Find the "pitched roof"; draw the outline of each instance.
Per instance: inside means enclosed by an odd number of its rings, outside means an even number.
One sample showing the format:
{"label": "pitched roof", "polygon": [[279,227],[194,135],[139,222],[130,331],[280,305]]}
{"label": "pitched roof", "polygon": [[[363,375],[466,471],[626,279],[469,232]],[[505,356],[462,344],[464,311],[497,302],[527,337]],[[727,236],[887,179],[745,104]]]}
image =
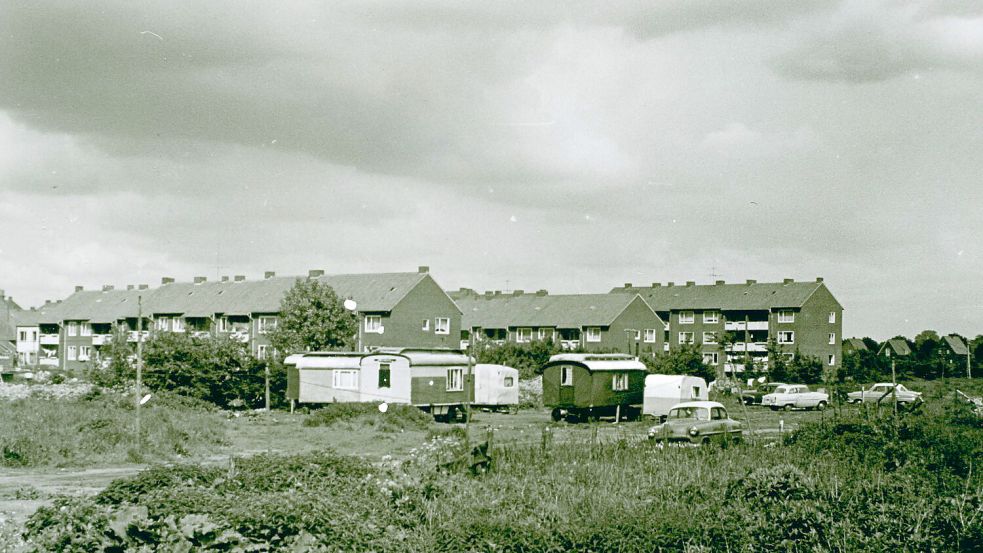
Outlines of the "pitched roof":
{"label": "pitched roof", "polygon": [[969,353],[968,347],[959,336],[944,336],[943,340],[954,354],[964,356]]}
{"label": "pitched roof", "polygon": [[[188,317],[207,317],[215,314],[244,315],[255,313],[275,313],[279,311],[282,298],[298,279],[308,277],[273,277],[261,280],[191,283],[185,282],[164,284],[156,288],[140,290],[81,291],[74,293],[56,306],[43,312],[40,322],[54,323],[66,320],[86,320],[96,323],[109,323],[125,318],[135,318],[138,313],[138,297],[142,297],[142,310],[145,315],[172,314]],[[339,297],[355,299],[360,312],[390,312],[414,288],[423,280],[429,277],[427,273],[380,273],[372,274],[327,275],[316,278],[332,287]]]}
{"label": "pitched roof", "polygon": [[890,347],[897,355],[906,356],[911,354],[911,350],[906,341],[899,338],[892,338],[883,343],[878,352],[878,354],[882,353],[884,349]]}
{"label": "pitched roof", "polygon": [[866,343],[862,339],[858,338],[848,338],[843,340],[843,346],[846,347],[848,346],[854,350],[859,351],[868,350]]}
{"label": "pitched roof", "polygon": [[462,311],[462,328],[478,327],[485,328],[533,327],[579,328],[586,326],[608,326],[633,302],[640,298],[636,295],[620,294],[546,295],[531,294],[486,296],[463,294],[454,299]]}
{"label": "pitched roof", "polygon": [[622,293],[639,294],[657,311],[668,311],[684,309],[757,310],[765,309],[801,307],[814,292],[825,285],[821,282],[778,282],[772,283],[693,285],[656,286],[648,287],[621,287],[612,289],[610,293]]}

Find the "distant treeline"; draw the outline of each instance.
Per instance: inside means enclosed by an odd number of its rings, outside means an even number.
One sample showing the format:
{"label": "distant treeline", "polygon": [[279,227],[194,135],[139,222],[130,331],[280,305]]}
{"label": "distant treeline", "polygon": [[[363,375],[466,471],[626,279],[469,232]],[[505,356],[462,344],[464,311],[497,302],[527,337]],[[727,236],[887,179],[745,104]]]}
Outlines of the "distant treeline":
{"label": "distant treeline", "polygon": [[[930,380],[945,377],[958,376],[963,377],[967,376],[967,354],[956,355],[943,337],[933,330],[924,330],[912,339],[899,335],[890,340],[902,340],[910,350],[910,354],[886,356],[880,349],[889,341],[879,342],[867,337],[861,338],[867,349],[851,350],[845,346],[842,368],[838,375],[840,380],[852,380],[858,382],[870,382],[890,379],[892,358],[898,379],[918,378]],[[957,338],[969,347],[969,360],[974,378],[983,377],[983,334],[970,340],[957,334],[948,334]]]}

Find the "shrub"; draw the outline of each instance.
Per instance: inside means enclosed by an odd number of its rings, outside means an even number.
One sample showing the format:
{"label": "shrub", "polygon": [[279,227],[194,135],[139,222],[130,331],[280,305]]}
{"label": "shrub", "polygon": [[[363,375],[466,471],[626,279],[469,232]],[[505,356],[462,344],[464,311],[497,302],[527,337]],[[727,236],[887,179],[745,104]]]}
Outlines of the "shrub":
{"label": "shrub", "polygon": [[329,426],[341,422],[362,422],[368,425],[374,426],[384,431],[395,431],[409,429],[425,429],[433,423],[433,418],[418,408],[410,405],[400,404],[387,404],[386,413],[380,412],[378,403],[332,403],[314,411],[304,419],[303,425],[308,427]]}

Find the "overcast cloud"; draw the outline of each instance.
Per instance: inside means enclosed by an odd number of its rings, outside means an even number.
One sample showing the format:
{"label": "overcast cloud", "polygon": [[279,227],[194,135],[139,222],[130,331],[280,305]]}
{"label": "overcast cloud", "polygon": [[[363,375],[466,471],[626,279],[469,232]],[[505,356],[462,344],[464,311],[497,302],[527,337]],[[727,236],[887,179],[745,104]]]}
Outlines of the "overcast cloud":
{"label": "overcast cloud", "polygon": [[983,333],[983,188],[983,6],[976,2],[678,0],[647,4],[635,2],[216,2],[141,6],[131,2],[3,2],[0,11],[0,287],[25,306],[68,295],[73,285],[156,283],[161,276],[300,274],[313,267],[335,272],[412,270],[425,263],[444,287],[549,289],[555,292],[600,292],[625,282],[804,279],[822,276],[846,309],[845,333],[883,338],[933,328],[942,332]]}

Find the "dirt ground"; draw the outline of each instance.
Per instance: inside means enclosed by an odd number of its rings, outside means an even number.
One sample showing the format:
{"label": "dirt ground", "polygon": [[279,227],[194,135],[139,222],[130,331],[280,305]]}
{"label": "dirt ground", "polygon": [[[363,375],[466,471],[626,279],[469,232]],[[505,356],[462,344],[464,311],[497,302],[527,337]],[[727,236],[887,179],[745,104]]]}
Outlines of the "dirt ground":
{"label": "dirt ground", "polygon": [[[176,462],[227,463],[231,457],[242,457],[265,453],[297,453],[330,448],[340,453],[361,456],[373,461],[381,460],[384,456],[403,457],[427,440],[428,431],[381,432],[371,427],[354,423],[342,423],[327,427],[303,427],[302,422],[307,415],[275,412],[230,418],[227,422],[228,444],[205,456],[180,459]],[[82,468],[0,469],[0,534],[18,531],[29,516],[40,506],[50,503],[54,497],[62,495],[90,495],[98,492],[114,480],[136,474],[148,465],[133,464]],[[652,421],[644,420],[615,424],[610,419],[591,424],[552,423],[546,408],[510,414],[475,411],[469,428],[472,440],[481,441],[491,438],[495,445],[514,444],[538,445],[543,438],[544,429],[548,428],[554,442],[595,440],[603,442],[625,439],[631,441],[644,439]],[[787,433],[802,422],[830,415],[811,411],[775,412],[759,407],[742,408],[735,402],[727,404],[732,418],[749,423],[756,441],[773,441],[778,438],[781,425]],[[453,425],[437,424],[435,430],[448,430]],[[0,553],[6,551],[0,539]]]}

